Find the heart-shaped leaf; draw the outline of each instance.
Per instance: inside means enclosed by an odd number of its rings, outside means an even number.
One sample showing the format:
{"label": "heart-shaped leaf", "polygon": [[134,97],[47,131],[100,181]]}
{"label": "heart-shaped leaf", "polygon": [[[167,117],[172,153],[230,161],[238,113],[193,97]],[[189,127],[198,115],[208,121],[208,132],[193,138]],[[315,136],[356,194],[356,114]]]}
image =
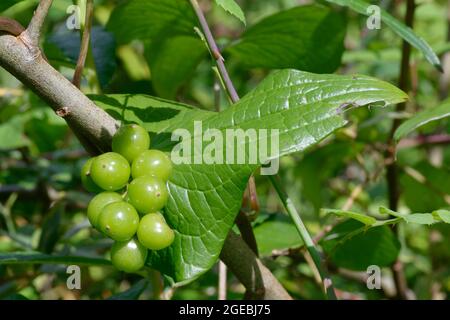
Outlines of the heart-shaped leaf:
{"label": "heart-shaped leaf", "polygon": [[[145,96],[134,96],[126,95],[103,97],[93,97],[96,103],[120,119],[141,123],[150,131],[155,133],[156,137],[169,139],[172,132],[177,129],[186,129],[191,135],[191,146],[203,138],[194,129],[194,121],[202,120],[202,130],[216,129],[223,133],[228,129],[255,129],[278,130],[279,148],[272,158],[303,150],[317,143],[337,129],[345,125],[344,111],[352,107],[374,105],[381,106],[398,103],[407,100],[407,95],[390,84],[367,76],[318,75],[294,70],[281,70],[272,74],[239,102],[219,114],[197,110],[183,105]],[[258,168],[259,164],[248,164],[248,158],[245,164],[180,164],[175,166],[174,172],[168,183],[170,195],[165,211],[166,220],[176,233],[175,241],[168,249],[150,253],[148,264],[161,271],[177,283],[185,283],[193,280],[212,267],[217,260],[226,237],[233,224],[241,204],[241,199],[249,177]],[[236,147],[247,149],[249,145],[261,143],[261,135],[255,138],[245,139]],[[206,145],[200,148],[205,151]]]}

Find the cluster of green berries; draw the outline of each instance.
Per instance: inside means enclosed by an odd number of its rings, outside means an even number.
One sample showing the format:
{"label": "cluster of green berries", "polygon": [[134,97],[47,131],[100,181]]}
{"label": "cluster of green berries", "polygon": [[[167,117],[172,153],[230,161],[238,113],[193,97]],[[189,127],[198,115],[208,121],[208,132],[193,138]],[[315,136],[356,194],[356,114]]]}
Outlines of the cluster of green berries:
{"label": "cluster of green berries", "polygon": [[128,272],[135,272],[143,267],[149,250],[161,250],[171,245],[174,240],[174,232],[168,225],[164,217],[160,212],[165,206],[168,198],[167,181],[172,171],[172,162],[166,154],[158,150],[149,150],[150,138],[147,131],[143,128],[135,124],[122,126],[112,139],[112,151],[90,159],[83,166],[81,172],[81,179],[84,186],[89,192],[98,193],[89,203],[87,211],[88,218],[93,227],[115,241],[111,250],[111,261],[117,269]]}

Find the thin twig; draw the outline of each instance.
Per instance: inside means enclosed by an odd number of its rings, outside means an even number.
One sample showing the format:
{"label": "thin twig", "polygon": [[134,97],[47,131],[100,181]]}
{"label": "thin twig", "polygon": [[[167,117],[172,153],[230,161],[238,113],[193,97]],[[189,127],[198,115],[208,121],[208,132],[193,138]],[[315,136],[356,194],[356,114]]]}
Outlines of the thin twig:
{"label": "thin twig", "polygon": [[93,0],[87,0],[86,7],[86,12],[85,23],[83,31],[79,56],[75,70],[73,79],[72,83],[78,88],[80,88],[81,81],[82,75],[89,49],[90,41],[93,16],[94,6]]}
{"label": "thin twig", "polygon": [[26,37],[23,37],[24,41],[26,39],[28,45],[36,49],[39,45],[40,36],[42,27],[48,14],[48,12],[52,4],[52,0],[41,0],[37,8],[34,13],[33,17],[24,33],[26,34]]}
{"label": "thin twig", "polygon": [[435,134],[431,135],[420,135],[416,137],[412,138],[407,138],[403,139],[399,142],[397,146],[397,150],[408,148],[413,148],[422,146],[431,145],[450,144],[450,135],[446,134]]}
{"label": "thin twig", "polygon": [[198,0],[190,0],[192,6],[196,14],[205,37],[208,46],[212,55],[216,62],[217,66],[225,84],[227,92],[234,104],[240,99],[235,89],[224,63],[224,59],[218,47],[207,22],[204,14],[197,1]]}
{"label": "thin twig", "polygon": [[317,249],[312,238],[311,237],[294,205],[279,181],[278,177],[273,176],[269,176],[275,189],[279,196],[286,210],[290,216],[294,223],[301,237],[306,248],[310,254],[318,271],[320,275],[324,291],[329,299],[336,299],[336,297],[333,286],[332,281],[327,272],[324,266],[324,262]]}

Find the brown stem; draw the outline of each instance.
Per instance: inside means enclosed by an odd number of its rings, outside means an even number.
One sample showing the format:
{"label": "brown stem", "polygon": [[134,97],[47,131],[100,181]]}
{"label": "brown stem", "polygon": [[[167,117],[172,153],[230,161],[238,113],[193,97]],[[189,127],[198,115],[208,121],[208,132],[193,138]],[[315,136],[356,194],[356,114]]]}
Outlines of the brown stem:
{"label": "brown stem", "polygon": [[84,31],[83,29],[80,51],[72,82],[77,88],[80,88],[81,81],[83,70],[85,65],[86,59],[89,49],[91,32],[92,24],[92,20],[94,8],[93,0],[87,0],[86,7],[86,13]]}
{"label": "brown stem", "polygon": [[252,226],[249,221],[249,220],[244,211],[240,210],[238,215],[235,220],[236,224],[238,227],[242,237],[247,244],[252,250],[256,256],[259,256],[257,244],[255,236],[253,231]]}
{"label": "brown stem", "polygon": [[[103,110],[99,108],[68,80],[45,61],[42,56],[33,56],[26,44],[16,37],[9,34],[0,34],[0,65],[26,85],[45,101],[58,114],[65,119],[68,124],[73,130],[79,139],[83,138],[88,145],[87,148],[92,147],[94,153],[110,149],[111,139],[118,127],[118,122]],[[255,288],[257,292],[261,292],[261,285],[267,289],[263,296],[268,299],[290,299],[289,295],[273,275],[257,258],[250,248],[237,236],[233,234],[226,239],[222,253],[222,259],[247,288]]]}
{"label": "brown stem", "polygon": [[226,264],[247,290],[247,292],[253,294],[247,298],[272,300],[291,300],[291,297],[270,271],[256,256],[244,241],[231,230],[226,240],[220,256],[223,262]]}
{"label": "brown stem", "polygon": [[198,0],[190,0],[192,6],[196,14],[203,32],[204,34],[212,55],[223,78],[224,83],[228,92],[233,103],[236,103],[240,98],[236,91],[226,68],[224,63],[224,59],[219,49],[213,36],[210,28],[207,22],[204,14],[197,1]]}
{"label": "brown stem", "polygon": [[34,47],[38,47],[40,38],[41,32],[42,27],[48,14],[48,12],[52,4],[52,0],[40,0],[40,3],[35,11],[32,19],[24,33],[23,37],[26,41],[30,45]]}

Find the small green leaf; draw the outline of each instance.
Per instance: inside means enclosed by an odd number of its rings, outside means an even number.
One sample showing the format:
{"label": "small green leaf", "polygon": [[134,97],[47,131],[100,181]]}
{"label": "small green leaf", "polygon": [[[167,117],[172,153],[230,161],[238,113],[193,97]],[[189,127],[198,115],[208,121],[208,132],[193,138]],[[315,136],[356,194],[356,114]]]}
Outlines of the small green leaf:
{"label": "small green leaf", "polygon": [[404,137],[408,134],[417,129],[431,122],[439,120],[450,117],[450,100],[447,100],[438,106],[433,108],[427,109],[413,116],[413,117],[402,123],[396,131],[394,136],[397,141]]}
{"label": "small green leaf", "polygon": [[[394,32],[421,52],[429,62],[439,70],[442,71],[441,63],[439,59],[436,54],[427,42],[423,39],[416,35],[412,29],[408,27],[384,10],[381,9],[381,21],[391,28]],[[362,0],[325,0],[329,2],[337,4],[342,6],[346,6],[359,13],[363,15],[369,16],[374,12],[368,11],[368,7],[372,5]]]}
{"label": "small green leaf", "polygon": [[29,145],[29,141],[28,140],[23,133],[24,129],[24,120],[21,115],[17,115],[9,120],[9,121],[0,125],[0,150],[16,149],[22,147]]}
{"label": "small green leaf", "polygon": [[336,209],[322,209],[321,211],[323,215],[329,214],[333,214],[342,217],[348,218],[359,221],[360,222],[368,226],[370,226],[376,223],[377,221],[375,218],[359,213],[348,211]]}
{"label": "small green leaf", "polygon": [[110,261],[100,258],[96,258],[80,256],[56,255],[52,255],[44,254],[37,252],[10,252],[8,253],[0,253],[0,265],[28,264],[64,264],[71,265],[69,264],[86,265],[111,265]]}
{"label": "small green leaf", "polygon": [[428,213],[416,213],[412,214],[403,216],[403,218],[406,222],[411,223],[427,225],[429,225],[433,224],[437,222],[434,218],[432,214]]}
{"label": "small green leaf", "polygon": [[348,237],[346,241],[342,241],[348,235],[364,227],[363,224],[355,220],[347,220],[333,228],[324,238],[321,242],[321,245],[330,259],[336,267],[346,268],[351,270],[366,271],[369,266],[374,265],[381,267],[389,266],[397,259],[400,249],[400,243],[388,226],[373,227],[363,232],[357,232],[353,237]]}
{"label": "small green leaf", "polygon": [[342,55],[344,48],[344,40],[346,32],[346,24],[345,17],[323,6],[315,5],[307,5],[280,12],[264,19],[247,30],[235,44],[227,49],[235,59],[239,60],[246,68],[260,68],[277,69],[290,68],[319,73],[330,73],[335,71],[340,65]]}
{"label": "small green leaf", "polygon": [[392,216],[400,218],[404,218],[404,215],[390,209],[382,206],[380,207],[379,208],[379,213],[382,214],[392,215]]}
{"label": "small green leaf", "polygon": [[270,256],[274,250],[281,250],[300,247],[303,243],[296,228],[287,216],[279,214],[269,216],[271,217],[262,223],[254,227],[254,233],[257,241],[259,253],[262,255]]}
{"label": "small green leaf", "polygon": [[449,223],[450,225],[450,211],[446,210],[437,210],[432,213],[434,217],[441,220],[446,223]]}
{"label": "small green leaf", "polygon": [[245,25],[246,25],[246,19],[244,13],[240,7],[236,2],[235,0],[215,0],[216,4],[218,5],[231,14],[237,18]]}
{"label": "small green leaf", "polygon": [[42,228],[39,242],[37,250],[44,253],[52,253],[53,250],[58,240],[62,233],[60,227],[61,229],[61,218],[65,211],[65,205],[63,202],[59,202],[54,206],[44,221]]}

